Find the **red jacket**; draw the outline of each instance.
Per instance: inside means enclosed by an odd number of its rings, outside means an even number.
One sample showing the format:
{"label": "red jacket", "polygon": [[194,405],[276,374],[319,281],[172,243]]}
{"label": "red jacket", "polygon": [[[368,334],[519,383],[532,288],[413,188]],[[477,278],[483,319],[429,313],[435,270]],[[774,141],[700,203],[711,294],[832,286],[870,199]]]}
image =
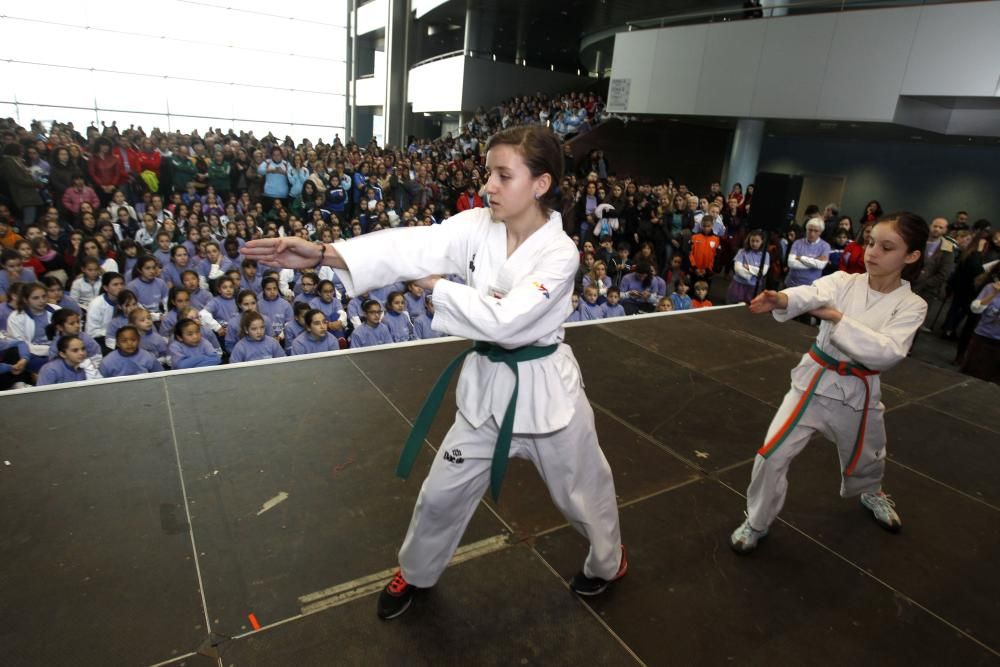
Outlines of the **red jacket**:
{"label": "red jacket", "polygon": [[94,183],[98,186],[103,186],[112,185],[117,186],[127,181],[127,175],[124,171],[122,164],[113,152],[108,156],[102,159],[98,154],[93,154],[90,158],[88,164],[89,173]]}
{"label": "red jacket", "polygon": [[[117,146],[112,149],[112,153],[122,166],[122,170],[127,176],[133,174],[138,174],[140,170],[138,167],[139,165],[140,154],[138,150],[130,147],[124,149]],[[125,161],[122,154],[123,149],[128,159],[128,169],[125,168]]]}
{"label": "red jacket", "polygon": [[484,206],[483,202],[478,193],[474,193],[472,204],[470,204],[468,194],[464,191],[458,198],[456,202],[456,208],[458,212],[462,212],[471,208],[480,208]]}
{"label": "red jacket", "polygon": [[159,152],[155,150],[149,153],[142,152],[138,153],[136,164],[137,164],[137,172],[141,173],[142,171],[147,170],[153,171],[155,173],[159,176],[162,156]]}
{"label": "red jacket", "polygon": [[853,274],[862,273],[866,273],[866,268],[864,262],[864,249],[862,245],[855,241],[850,241],[841,254],[839,266],[840,270]]}

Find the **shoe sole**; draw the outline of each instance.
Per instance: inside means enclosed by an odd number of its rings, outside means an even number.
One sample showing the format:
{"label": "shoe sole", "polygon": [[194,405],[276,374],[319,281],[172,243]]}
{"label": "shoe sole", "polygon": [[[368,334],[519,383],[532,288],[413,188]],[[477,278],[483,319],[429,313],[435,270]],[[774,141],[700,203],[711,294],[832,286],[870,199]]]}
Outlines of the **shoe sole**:
{"label": "shoe sole", "polygon": [[570,589],[576,594],[587,597],[592,597],[601,594],[607,589],[609,585],[622,579],[628,573],[628,561],[624,554],[624,546],[623,549],[624,567],[620,566],[620,570],[613,579],[607,582],[599,589],[592,591],[582,591],[575,588],[570,583]]}
{"label": "shoe sole", "polygon": [[405,604],[404,606],[394,613],[390,615],[377,614],[379,619],[386,621],[391,620],[397,618],[405,613],[409,609],[413,601],[412,596]]}
{"label": "shoe sole", "polygon": [[902,529],[902,524],[891,524],[883,522],[876,517],[874,512],[866,507],[866,509],[876,524],[884,530],[890,533],[895,534],[899,533]]}
{"label": "shoe sole", "polygon": [[729,543],[733,551],[739,555],[747,555],[755,551],[759,545],[761,541],[767,537],[767,534],[766,534],[758,538],[757,543],[751,547],[747,548],[743,547],[740,547],[734,542],[730,539]]}

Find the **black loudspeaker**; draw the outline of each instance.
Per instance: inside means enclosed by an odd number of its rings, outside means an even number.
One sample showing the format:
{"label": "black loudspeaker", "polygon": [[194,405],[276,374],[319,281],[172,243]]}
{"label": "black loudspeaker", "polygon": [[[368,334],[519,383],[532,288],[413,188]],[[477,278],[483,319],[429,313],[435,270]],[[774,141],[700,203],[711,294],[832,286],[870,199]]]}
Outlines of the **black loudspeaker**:
{"label": "black loudspeaker", "polygon": [[758,228],[766,230],[784,232],[795,218],[803,181],[802,176],[771,173],[758,173],[754,182],[754,190],[749,219],[751,228]]}

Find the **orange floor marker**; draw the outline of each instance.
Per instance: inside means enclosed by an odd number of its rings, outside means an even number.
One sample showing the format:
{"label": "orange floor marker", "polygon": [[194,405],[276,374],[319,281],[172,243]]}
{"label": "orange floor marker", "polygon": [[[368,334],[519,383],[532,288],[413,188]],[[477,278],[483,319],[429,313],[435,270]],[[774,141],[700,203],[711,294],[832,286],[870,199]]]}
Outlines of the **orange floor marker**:
{"label": "orange floor marker", "polygon": [[248,614],[248,618],[252,626],[255,631],[260,629],[260,624],[257,619],[254,613]]}

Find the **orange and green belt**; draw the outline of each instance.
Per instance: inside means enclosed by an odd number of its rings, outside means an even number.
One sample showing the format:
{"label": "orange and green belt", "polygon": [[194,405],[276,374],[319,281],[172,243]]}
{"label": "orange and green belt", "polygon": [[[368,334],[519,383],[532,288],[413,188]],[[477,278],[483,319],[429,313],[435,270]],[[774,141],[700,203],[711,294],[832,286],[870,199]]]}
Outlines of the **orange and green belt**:
{"label": "orange and green belt", "polygon": [[846,476],[853,474],[863,449],[871,391],[869,376],[879,375],[878,371],[871,370],[861,365],[839,360],[829,355],[814,344],[809,352],[810,356],[820,367],[810,380],[807,390],[803,393],[791,414],[778,431],[758,450],[758,454],[767,458],[778,449],[798,423],[815,393],[819,381],[824,372],[834,372],[839,375],[856,377],[863,382],[865,390],[864,407],[853,451],[849,463],[842,473]]}

